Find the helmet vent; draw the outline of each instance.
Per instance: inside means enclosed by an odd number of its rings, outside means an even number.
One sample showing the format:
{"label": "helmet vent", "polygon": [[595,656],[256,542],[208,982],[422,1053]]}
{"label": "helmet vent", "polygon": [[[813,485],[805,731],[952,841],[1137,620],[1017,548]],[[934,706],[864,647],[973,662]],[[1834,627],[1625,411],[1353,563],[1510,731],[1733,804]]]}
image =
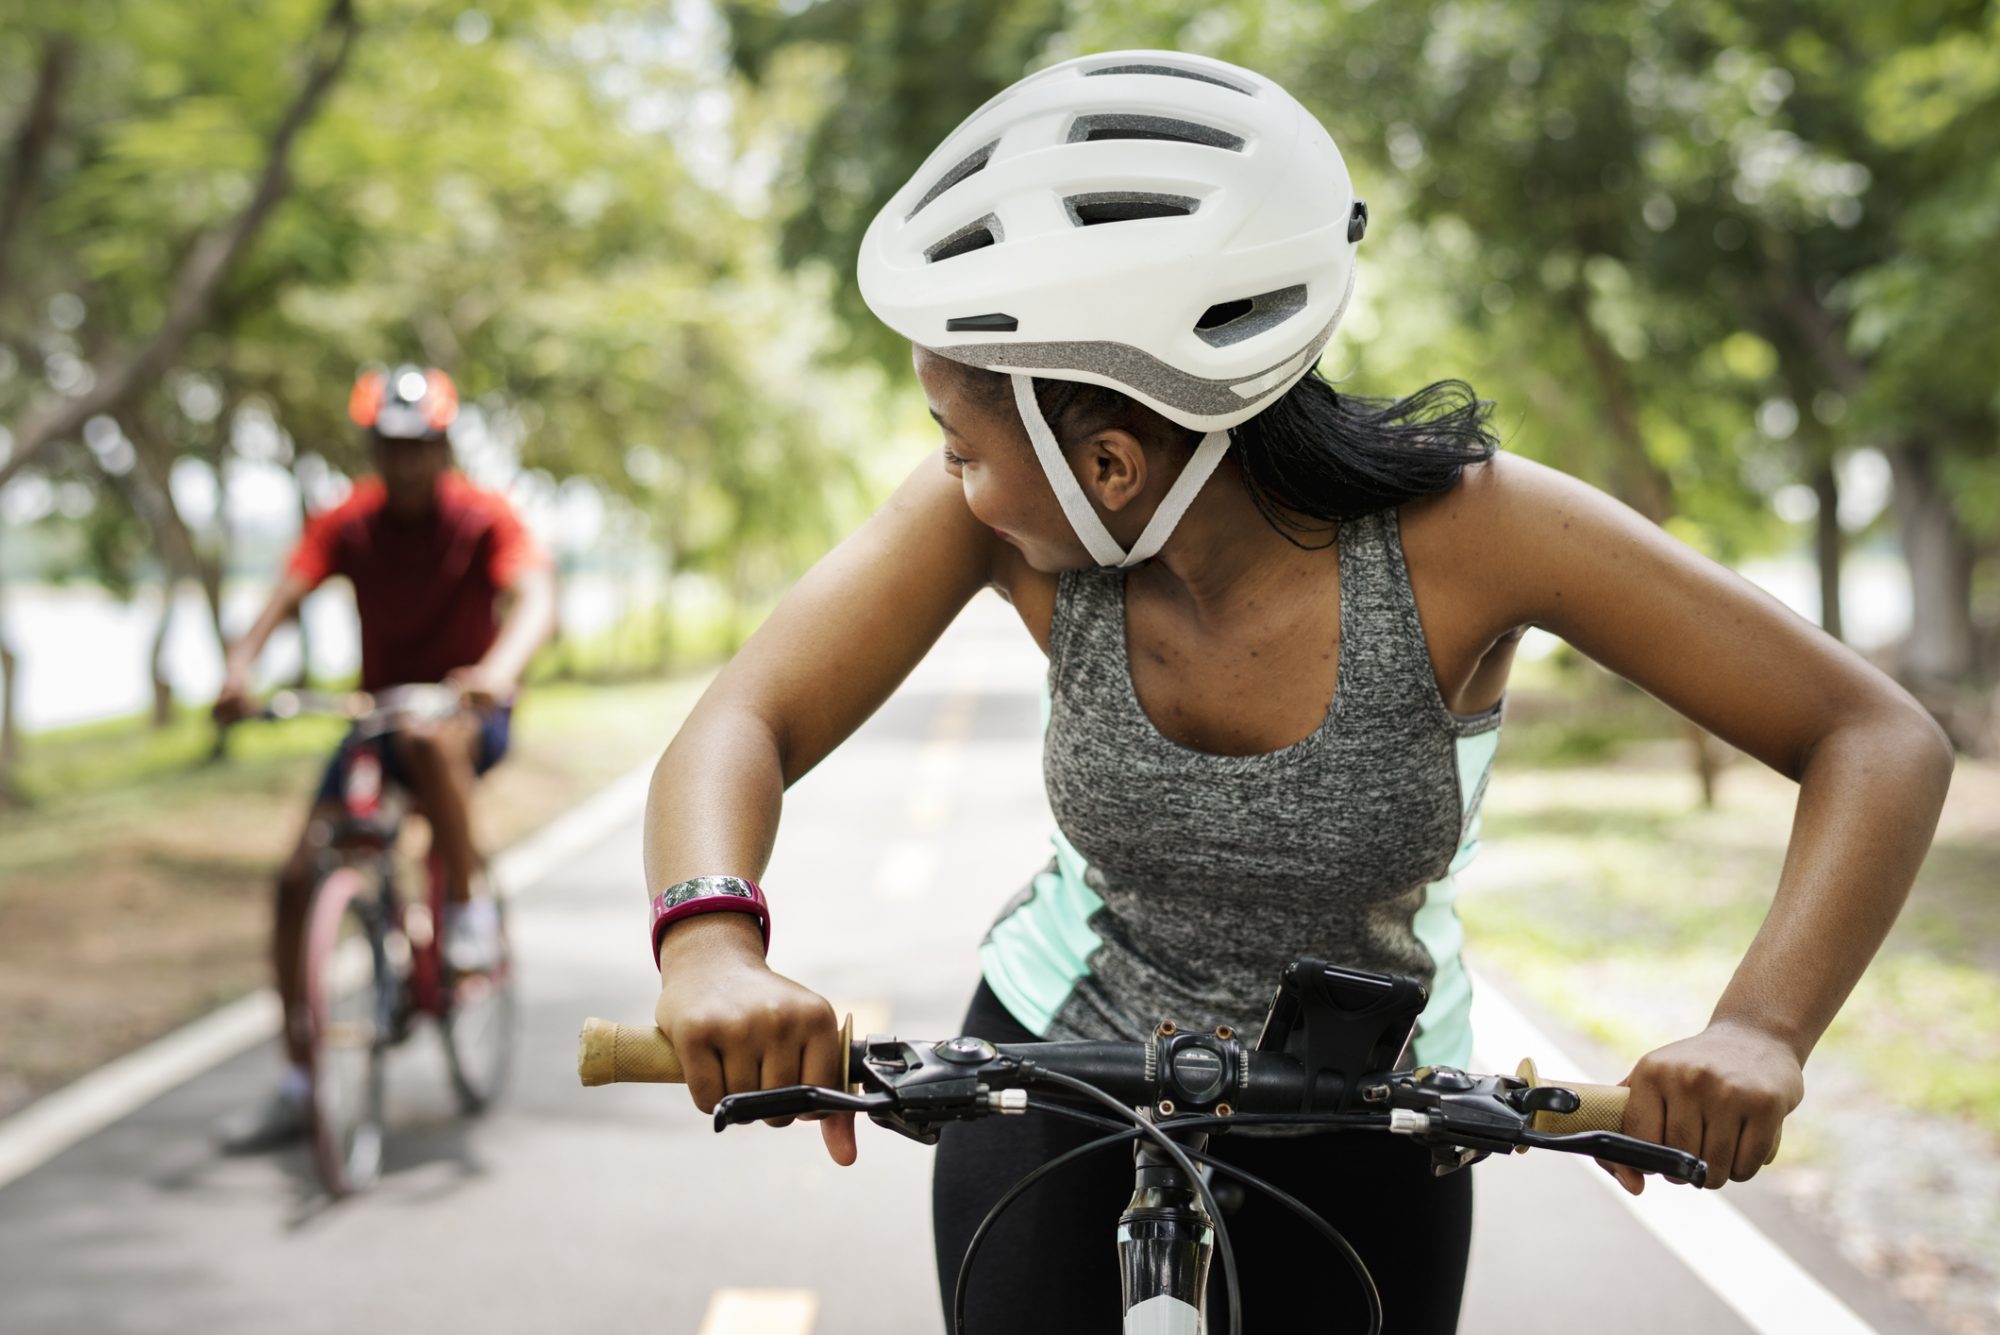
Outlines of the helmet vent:
{"label": "helmet vent", "polygon": [[978,315],[947,318],[946,332],[1016,332],[1019,326],[1017,318],[1008,314],[996,312]]}
{"label": "helmet vent", "polygon": [[1167,217],[1185,217],[1195,212],[1201,202],[1193,197],[1135,192],[1100,192],[1067,196],[1064,200],[1066,210],[1075,226],[1084,226]]}
{"label": "helmet vent", "polygon": [[1141,63],[1113,65],[1087,71],[1085,77],[1124,74],[1154,75],[1181,78],[1202,82],[1247,95],[1254,95],[1252,90],[1208,73],[1166,65]]}
{"label": "helmet vent", "polygon": [[1295,285],[1255,296],[1217,304],[1207,309],[1196,323],[1195,332],[1202,340],[1215,347],[1229,346],[1270,330],[1304,309],[1307,303],[1306,285]]}
{"label": "helmet vent", "polygon": [[951,188],[985,168],[998,143],[997,139],[974,151],[952,167],[936,180],[904,217],[906,223]]}
{"label": "helmet vent", "polygon": [[925,250],[926,262],[937,263],[994,245],[1000,239],[1001,225],[996,215],[989,214],[947,235]]}
{"label": "helmet vent", "polygon": [[1141,114],[1105,113],[1078,116],[1072,125],[1066,141],[1072,143],[1111,140],[1161,140],[1203,145],[1241,152],[1246,142],[1242,137],[1221,129],[1175,118]]}

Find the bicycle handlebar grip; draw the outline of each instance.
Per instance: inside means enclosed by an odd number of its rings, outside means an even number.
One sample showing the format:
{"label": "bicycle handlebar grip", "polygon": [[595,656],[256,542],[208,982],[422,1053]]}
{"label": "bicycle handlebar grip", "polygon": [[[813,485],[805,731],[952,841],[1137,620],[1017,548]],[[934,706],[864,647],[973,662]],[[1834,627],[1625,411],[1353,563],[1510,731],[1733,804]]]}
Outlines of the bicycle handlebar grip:
{"label": "bicycle handlebar grip", "polygon": [[1540,1078],[1532,1059],[1523,1058],[1515,1074],[1532,1088],[1551,1085],[1570,1090],[1578,1096],[1580,1104],[1576,1112],[1565,1114],[1542,1110],[1534,1113],[1530,1123],[1534,1131],[1553,1134],[1567,1134],[1591,1131],[1620,1132],[1629,1091],[1628,1087],[1585,1084],[1568,1080],[1545,1081]]}
{"label": "bicycle handlebar grip", "polygon": [[578,1074],[584,1087],[624,1082],[683,1083],[685,1078],[677,1052],[657,1027],[620,1025],[594,1017],[587,1020],[579,1035]]}
{"label": "bicycle handlebar grip", "polygon": [[[1524,1058],[1515,1074],[1533,1087],[1553,1085],[1573,1091],[1580,1099],[1579,1109],[1570,1115],[1544,1111],[1535,1113],[1531,1120],[1532,1130],[1554,1134],[1564,1134],[1596,1130],[1620,1132],[1629,1091],[1625,1086],[1592,1085],[1566,1080],[1547,1081],[1540,1078],[1531,1059]],[[1774,1162],[1782,1143],[1781,1130],[1765,1163]]]}
{"label": "bicycle handlebar grip", "polygon": [[[614,1083],[686,1083],[679,1057],[668,1038],[654,1025],[622,1025],[591,1016],[579,1033],[577,1066],[580,1081],[586,1088]],[[846,1015],[837,1034],[842,1061],[839,1089],[851,1090],[851,1067],[853,1063],[853,1014]]]}

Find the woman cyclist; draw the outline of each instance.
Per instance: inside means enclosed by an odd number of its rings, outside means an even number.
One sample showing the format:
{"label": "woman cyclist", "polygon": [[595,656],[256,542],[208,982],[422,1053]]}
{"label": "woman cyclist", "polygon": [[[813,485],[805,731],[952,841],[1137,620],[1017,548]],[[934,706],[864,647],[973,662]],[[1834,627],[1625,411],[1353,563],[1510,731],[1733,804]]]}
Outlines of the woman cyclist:
{"label": "woman cyclist", "polygon": [[[1497,450],[1483,403],[1452,381],[1390,403],[1340,393],[1313,369],[1350,298],[1367,218],[1332,139],[1284,89],[1247,69],[1173,52],[1123,52],[1074,59],[1024,79],[972,114],[885,207],[862,243],[861,288],[876,315],[905,337],[944,444],[869,522],[817,565],[711,687],[660,762],[650,797],[645,858],[663,981],[656,1012],[704,1112],[726,1093],[838,1078],[834,1018],[825,1000],[765,966],[769,912],[755,883],[773,846],[783,793],[876,709],[979,589],[998,589],[1049,657],[1045,766],[1056,856],[994,923],[964,1030],[998,1041],[1142,1037],[1159,1017],[1254,1032],[1282,964],[1301,955],[1424,978],[1432,991],[1414,1046],[1418,1061],[1463,1064],[1471,1052],[1452,876],[1471,855],[1510,663],[1524,629],[1540,625],[1800,785],[1795,829],[1770,913],[1703,1031],[1645,1056],[1632,1071],[1626,1131],[1703,1156],[1717,1185],[1754,1176],[1803,1093],[1801,1065],[1886,934],[1928,846],[1952,765],[1943,736],[1904,691],[1833,640],[1593,488]],[[1237,1132],[1212,1148],[1293,1192],[1349,1234],[1380,1281],[1390,1330],[1454,1329],[1470,1234],[1470,1175],[1435,1178],[1418,1147],[1370,1138],[1261,1138]],[[970,1328],[1096,1333],[1118,1328],[1119,1296],[1106,1225],[1130,1194],[1130,1162],[1107,1154],[1024,1198],[981,1255]],[[947,1129],[935,1163],[934,1228],[944,1299],[975,1223],[1021,1172],[1093,1133],[1041,1118],[990,1119]],[[1248,1328],[1271,1331],[1335,1305],[1317,1238],[1253,1195],[1232,1217]],[[854,1161],[851,1119],[821,1124],[834,1159]]]}

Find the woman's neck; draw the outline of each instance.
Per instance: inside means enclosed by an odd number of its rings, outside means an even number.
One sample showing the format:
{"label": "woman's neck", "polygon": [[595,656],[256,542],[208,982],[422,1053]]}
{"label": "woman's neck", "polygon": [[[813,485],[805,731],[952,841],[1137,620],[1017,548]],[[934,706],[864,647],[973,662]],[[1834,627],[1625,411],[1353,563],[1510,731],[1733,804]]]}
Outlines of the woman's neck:
{"label": "woman's neck", "polygon": [[1159,554],[1144,567],[1146,580],[1202,621],[1225,620],[1251,604],[1261,591],[1324,564],[1331,557],[1330,534],[1301,535],[1309,547],[1303,550],[1269,522],[1249,491],[1239,463],[1227,456],[1204,486]]}

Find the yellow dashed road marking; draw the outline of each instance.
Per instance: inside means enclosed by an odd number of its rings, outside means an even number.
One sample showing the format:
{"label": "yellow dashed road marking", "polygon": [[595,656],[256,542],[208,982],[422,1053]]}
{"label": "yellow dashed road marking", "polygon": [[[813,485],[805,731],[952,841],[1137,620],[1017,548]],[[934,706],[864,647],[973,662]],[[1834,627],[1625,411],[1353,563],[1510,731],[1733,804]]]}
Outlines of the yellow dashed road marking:
{"label": "yellow dashed road marking", "polygon": [[723,1289],[713,1293],[697,1335],[811,1335],[817,1315],[818,1297],[812,1290]]}

